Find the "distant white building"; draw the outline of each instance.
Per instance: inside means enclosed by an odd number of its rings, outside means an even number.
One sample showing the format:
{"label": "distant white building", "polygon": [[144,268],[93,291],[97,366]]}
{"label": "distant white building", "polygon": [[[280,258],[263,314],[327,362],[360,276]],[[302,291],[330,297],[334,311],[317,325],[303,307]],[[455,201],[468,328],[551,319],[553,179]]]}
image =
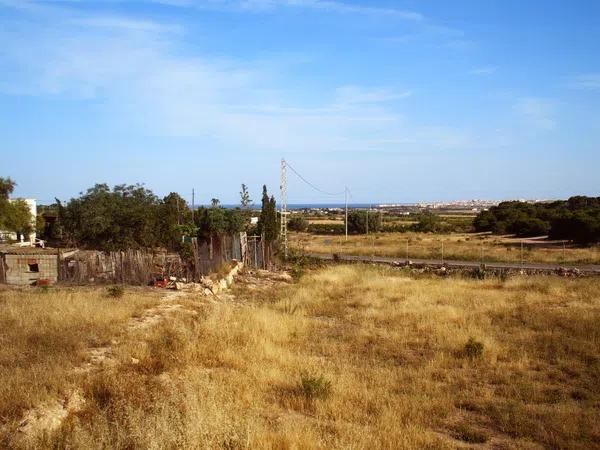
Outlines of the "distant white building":
{"label": "distant white building", "polygon": [[[29,209],[31,216],[31,221],[34,231],[27,236],[13,232],[5,231],[0,230],[0,240],[5,240],[16,241],[23,245],[35,245],[36,239],[36,234],[35,230],[37,214],[37,203],[35,199],[19,199],[24,201],[27,205]],[[10,202],[17,200],[17,199],[9,199]]]}

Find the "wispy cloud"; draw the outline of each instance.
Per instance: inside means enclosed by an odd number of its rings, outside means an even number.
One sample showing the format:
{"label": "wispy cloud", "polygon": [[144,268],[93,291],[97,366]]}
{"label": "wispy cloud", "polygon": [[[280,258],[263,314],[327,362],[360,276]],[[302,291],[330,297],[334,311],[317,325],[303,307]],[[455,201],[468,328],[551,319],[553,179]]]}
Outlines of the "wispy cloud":
{"label": "wispy cloud", "polygon": [[492,66],[481,66],[483,67],[478,67],[470,71],[470,74],[475,75],[481,76],[490,75],[496,72],[497,68],[498,67]]}
{"label": "wispy cloud", "polygon": [[233,9],[249,11],[264,11],[282,8],[307,9],[311,10],[328,11],[333,13],[348,14],[377,15],[381,15],[414,21],[420,21],[424,18],[422,14],[414,11],[410,11],[394,8],[389,8],[369,6],[368,4],[348,3],[339,1],[319,0],[212,0],[208,1],[198,0],[152,0],[156,3],[159,3],[171,6],[188,7],[192,7],[206,9]]}
{"label": "wispy cloud", "polygon": [[75,101],[99,99],[114,121],[145,135],[184,136],[208,139],[214,148],[233,148],[254,151],[282,151],[327,150],[366,151],[377,150],[396,151],[458,148],[469,143],[468,133],[438,124],[417,123],[398,113],[392,103],[412,95],[409,90],[386,86],[343,85],[321,92],[320,100],[311,102],[302,98],[278,78],[277,70],[285,63],[217,58],[185,51],[178,33],[171,33],[172,25],[128,16],[108,16],[84,12],[80,7],[71,14],[42,14],[35,24],[25,21],[8,28],[0,28],[0,39],[7,50],[0,55],[0,91],[17,95],[52,96]]}
{"label": "wispy cloud", "polygon": [[336,89],[336,104],[341,105],[366,104],[371,104],[384,103],[405,98],[410,96],[413,92],[406,90],[401,92],[388,88],[372,88],[368,89],[360,86],[343,86]]}
{"label": "wispy cloud", "polygon": [[530,97],[524,97],[517,100],[514,107],[519,116],[526,121],[528,126],[542,130],[553,130],[556,126],[556,122],[554,117],[555,113],[555,103],[551,100],[542,98]]}
{"label": "wispy cloud", "polygon": [[90,17],[82,18],[71,21],[72,24],[81,26],[102,28],[133,31],[152,32],[176,32],[182,30],[179,26],[160,23],[149,20],[138,20],[127,17],[113,16],[97,16],[95,17]]}
{"label": "wispy cloud", "polygon": [[595,90],[600,90],[600,73],[587,73],[585,74],[581,74],[573,77],[568,84],[570,87],[578,89]]}

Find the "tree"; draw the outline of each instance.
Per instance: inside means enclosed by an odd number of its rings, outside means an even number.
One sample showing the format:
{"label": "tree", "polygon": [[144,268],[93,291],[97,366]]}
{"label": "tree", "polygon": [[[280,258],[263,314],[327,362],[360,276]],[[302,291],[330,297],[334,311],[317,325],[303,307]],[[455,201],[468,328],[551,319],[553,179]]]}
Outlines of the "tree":
{"label": "tree", "polygon": [[8,200],[10,195],[14,191],[14,187],[16,186],[15,180],[14,182],[10,177],[6,178],[0,177],[0,199]]}
{"label": "tree", "polygon": [[505,233],[512,233],[518,236],[548,235],[553,239],[568,239],[580,244],[589,244],[600,241],[600,197],[574,196],[565,201],[529,203],[514,201],[504,202],[478,214],[473,223],[475,231],[489,231],[500,234]]}
{"label": "tree", "polygon": [[4,199],[0,199],[0,230],[5,231],[19,233],[24,235],[32,232],[34,228],[33,219],[28,206],[23,200],[15,200],[11,201]]}
{"label": "tree", "polygon": [[162,212],[158,207],[161,203],[151,191],[138,184],[134,185],[116,185],[112,190],[105,184],[97,184],[78,197],[71,200],[65,205],[59,202],[59,220],[64,231],[64,235],[69,244],[104,250],[121,250],[131,248],[143,248],[154,247],[158,245],[168,245],[169,237],[163,242],[159,217]]}
{"label": "tree", "polygon": [[22,200],[9,200],[9,197],[12,193],[16,184],[11,178],[4,178],[0,177],[0,231],[5,231],[24,234],[28,234],[33,231],[35,218],[32,218],[30,210],[27,204]]}
{"label": "tree", "polygon": [[444,231],[446,224],[442,221],[441,217],[429,212],[427,212],[420,215],[417,223],[412,226],[413,230],[419,232],[437,232]]}
{"label": "tree", "polygon": [[159,241],[167,248],[173,250],[177,250],[181,247],[183,236],[189,234],[194,227],[191,221],[191,212],[186,202],[179,194],[173,192],[163,198],[161,203],[157,206],[158,210]]}
{"label": "tree", "polygon": [[264,230],[265,241],[268,243],[272,243],[277,239],[279,232],[277,220],[276,202],[274,196],[271,196],[268,206],[265,225]]}
{"label": "tree", "polygon": [[257,227],[258,233],[264,237],[266,243],[269,244],[275,241],[278,236],[277,215],[275,198],[273,196],[269,197],[265,184],[263,187],[262,206]]}
{"label": "tree", "polygon": [[289,219],[288,224],[288,226],[287,224],[289,230],[294,231],[303,232],[308,230],[309,222],[307,219],[301,216],[297,216]]}
{"label": "tree", "polygon": [[263,229],[266,222],[266,216],[269,205],[269,198],[266,185],[263,185],[262,195],[261,202],[261,211],[257,225],[257,234],[262,235],[264,230]]}
{"label": "tree", "polygon": [[212,198],[211,201],[211,207],[216,208],[218,208],[220,205],[220,200],[216,198]]}
{"label": "tree", "polygon": [[248,189],[246,185],[242,183],[241,185],[240,198],[240,202],[242,209],[247,209],[252,202]]}
{"label": "tree", "polygon": [[354,210],[349,212],[348,217],[348,231],[351,233],[356,233],[363,234],[367,232],[367,215],[368,217],[368,231],[373,232],[379,231],[381,226],[381,222],[379,214],[367,214],[367,211],[360,211]]}

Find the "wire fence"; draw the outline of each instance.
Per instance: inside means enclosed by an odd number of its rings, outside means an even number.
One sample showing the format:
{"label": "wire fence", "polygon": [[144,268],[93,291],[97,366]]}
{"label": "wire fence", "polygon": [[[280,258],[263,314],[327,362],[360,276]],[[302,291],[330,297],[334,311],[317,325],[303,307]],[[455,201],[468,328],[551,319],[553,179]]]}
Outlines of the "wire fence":
{"label": "wire fence", "polygon": [[503,239],[478,235],[438,238],[430,235],[405,237],[401,232],[396,235],[375,233],[370,235],[353,235],[346,241],[345,236],[305,235],[293,235],[290,241],[292,249],[304,253],[320,253],[361,256],[374,258],[379,257],[390,257],[405,261],[424,259],[442,263],[450,261],[476,261],[482,264],[497,262],[525,265],[537,263],[556,264],[600,264],[600,246],[578,247],[564,241],[548,243],[514,239]]}

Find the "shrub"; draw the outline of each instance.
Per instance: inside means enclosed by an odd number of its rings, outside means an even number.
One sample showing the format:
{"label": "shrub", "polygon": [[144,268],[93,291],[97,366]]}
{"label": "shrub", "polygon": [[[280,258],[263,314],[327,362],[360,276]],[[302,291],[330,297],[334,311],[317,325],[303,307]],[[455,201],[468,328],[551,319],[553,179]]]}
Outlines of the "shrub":
{"label": "shrub", "polygon": [[480,444],[484,443],[488,441],[488,437],[486,433],[474,429],[462,424],[455,427],[453,431],[454,437],[464,442],[475,444]]}
{"label": "shrub", "polygon": [[307,219],[303,217],[297,216],[298,217],[294,217],[290,218],[287,225],[289,230],[303,232],[308,230],[309,224],[308,220]]}
{"label": "shrub", "polygon": [[106,288],[107,294],[109,297],[114,298],[121,298],[124,294],[125,291],[123,286],[121,285],[113,285],[115,286],[110,286]]}
{"label": "shrub", "polygon": [[472,336],[467,342],[464,347],[464,355],[472,359],[478,358],[483,355],[484,345],[482,342],[476,341]]}
{"label": "shrub", "polygon": [[510,278],[510,274],[508,270],[500,270],[498,273],[498,277],[500,281],[504,283],[505,282]]}
{"label": "shrub", "polygon": [[484,280],[486,277],[486,272],[484,268],[482,267],[475,267],[470,273],[470,277],[474,279],[480,280]]}
{"label": "shrub", "polygon": [[325,399],[329,397],[331,393],[331,382],[322,375],[316,376],[305,373],[302,373],[300,381],[299,388],[303,395],[309,400],[320,399]]}
{"label": "shrub", "polygon": [[[368,230],[372,232],[377,232],[381,227],[381,215],[374,212],[370,214],[366,211],[361,211],[353,210],[348,215],[348,232],[355,234],[365,234]],[[366,225],[368,220],[368,226]]]}
{"label": "shrub", "polygon": [[345,226],[343,223],[329,224],[320,224],[317,223],[308,225],[308,230],[310,233],[324,235],[340,235],[345,233]]}
{"label": "shrub", "polygon": [[297,281],[304,275],[305,271],[304,267],[300,264],[294,264],[291,269],[291,275],[293,279]]}

